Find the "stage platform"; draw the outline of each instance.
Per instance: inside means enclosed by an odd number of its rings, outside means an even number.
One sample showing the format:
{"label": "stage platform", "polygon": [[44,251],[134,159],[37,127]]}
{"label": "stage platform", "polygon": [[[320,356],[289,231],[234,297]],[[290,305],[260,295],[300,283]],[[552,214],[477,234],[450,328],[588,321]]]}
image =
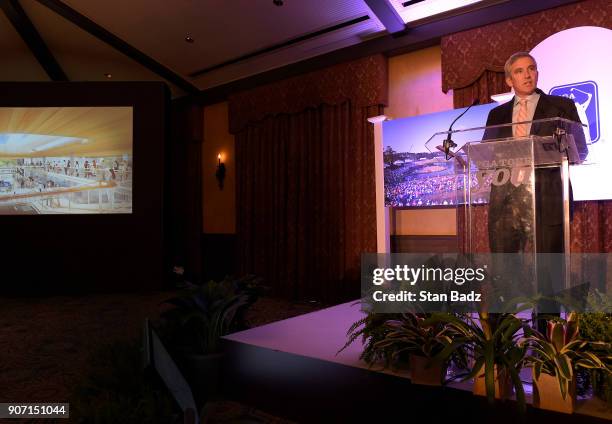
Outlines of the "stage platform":
{"label": "stage platform", "polygon": [[337,354],[347,340],[346,332],[352,324],[363,317],[359,303],[355,301],[240,332],[224,337],[227,358],[224,364],[224,392],[226,396],[298,422],[355,422],[405,419],[408,423],[417,417],[430,417],[432,423],[447,420],[485,419],[495,423],[540,422],[564,422],[599,423],[610,422],[612,411],[607,411],[598,400],[578,404],[578,413],[571,415],[548,412],[528,407],[527,415],[519,416],[514,401],[498,402],[490,407],[484,398],[472,395],[470,382],[454,383],[444,387],[432,387],[412,384],[407,370],[384,370],[379,367],[370,369],[359,357],[362,350],[361,340],[357,340],[342,352]]}

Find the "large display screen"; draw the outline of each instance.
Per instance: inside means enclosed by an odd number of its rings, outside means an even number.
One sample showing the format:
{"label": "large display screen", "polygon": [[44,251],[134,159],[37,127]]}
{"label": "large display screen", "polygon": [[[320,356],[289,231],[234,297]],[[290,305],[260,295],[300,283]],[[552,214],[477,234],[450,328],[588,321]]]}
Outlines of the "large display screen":
{"label": "large display screen", "polygon": [[0,111],[0,215],[74,214],[132,214],[133,152],[133,107],[2,107]]}

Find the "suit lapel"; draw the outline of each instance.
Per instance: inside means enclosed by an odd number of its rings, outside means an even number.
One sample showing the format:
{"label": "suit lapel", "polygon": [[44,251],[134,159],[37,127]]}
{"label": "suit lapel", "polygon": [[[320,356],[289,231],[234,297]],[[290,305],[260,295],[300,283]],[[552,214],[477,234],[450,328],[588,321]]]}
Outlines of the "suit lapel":
{"label": "suit lapel", "polygon": [[[500,112],[501,116],[500,123],[513,123],[513,109],[515,98],[514,100],[514,96],[510,101],[504,104],[500,108]],[[508,138],[513,136],[512,126],[508,126],[500,128],[500,132],[499,137],[502,138]]]}
{"label": "suit lapel", "polygon": [[[548,100],[548,96],[544,92],[539,89],[536,90],[540,95],[536,109],[534,113],[533,120],[546,119],[554,116],[551,113],[552,106]],[[540,134],[540,131],[543,124],[538,123],[531,126],[530,134],[535,135]]]}

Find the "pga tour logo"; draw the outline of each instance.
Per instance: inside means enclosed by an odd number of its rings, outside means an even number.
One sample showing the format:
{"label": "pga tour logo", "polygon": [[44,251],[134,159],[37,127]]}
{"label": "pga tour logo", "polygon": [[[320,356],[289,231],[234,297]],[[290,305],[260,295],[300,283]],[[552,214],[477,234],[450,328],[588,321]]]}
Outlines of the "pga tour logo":
{"label": "pga tour logo", "polygon": [[587,144],[592,144],[598,141],[600,137],[599,103],[598,92],[598,86],[593,80],[552,87],[548,94],[566,97],[574,101],[581,121],[582,123],[587,125],[585,133],[590,136],[590,142],[587,138]]}

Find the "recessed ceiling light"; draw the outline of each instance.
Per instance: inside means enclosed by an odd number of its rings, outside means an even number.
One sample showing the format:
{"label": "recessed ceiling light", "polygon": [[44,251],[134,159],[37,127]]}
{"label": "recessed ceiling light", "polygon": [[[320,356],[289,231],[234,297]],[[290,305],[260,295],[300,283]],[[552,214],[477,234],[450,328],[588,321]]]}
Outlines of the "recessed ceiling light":
{"label": "recessed ceiling light", "polygon": [[185,41],[189,43],[194,43],[195,41],[193,37],[189,35],[186,35],[185,37]]}
{"label": "recessed ceiling light", "polygon": [[111,79],[112,78],[112,74],[110,73],[104,73],[104,75],[107,79]]}

